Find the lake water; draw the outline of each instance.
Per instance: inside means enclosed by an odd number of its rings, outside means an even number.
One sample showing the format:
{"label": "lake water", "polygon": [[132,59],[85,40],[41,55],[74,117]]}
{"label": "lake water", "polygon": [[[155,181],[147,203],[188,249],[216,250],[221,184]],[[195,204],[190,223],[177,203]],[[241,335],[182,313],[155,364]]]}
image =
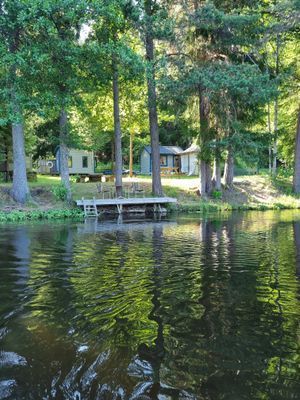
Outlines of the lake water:
{"label": "lake water", "polygon": [[212,215],[208,217],[184,216],[159,221],[149,220],[106,221],[79,223],[42,223],[0,226],[0,399],[75,399],[132,399],[179,399],[238,400],[247,399],[300,399],[300,212],[250,212],[222,216]]}

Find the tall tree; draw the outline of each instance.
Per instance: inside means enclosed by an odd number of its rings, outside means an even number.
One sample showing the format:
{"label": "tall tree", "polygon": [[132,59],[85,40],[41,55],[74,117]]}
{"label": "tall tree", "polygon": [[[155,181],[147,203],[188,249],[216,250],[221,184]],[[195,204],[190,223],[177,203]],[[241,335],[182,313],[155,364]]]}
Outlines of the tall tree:
{"label": "tall tree", "polygon": [[85,57],[85,48],[80,41],[80,38],[84,24],[89,18],[89,10],[85,0],[59,0],[61,1],[36,2],[36,6],[43,22],[40,26],[37,38],[38,46],[36,53],[35,74],[40,78],[37,87],[40,99],[40,107],[48,118],[58,120],[59,142],[60,149],[59,154],[59,164],[62,184],[65,186],[67,194],[67,201],[71,201],[72,196],[69,176],[68,157],[68,149],[71,143],[69,117],[69,112],[80,100],[79,94],[86,79],[85,73],[83,68]]}
{"label": "tall tree", "polygon": [[114,124],[115,146],[115,181],[116,193],[117,197],[122,196],[122,172],[123,168],[122,147],[122,138],[120,118],[120,113],[119,90],[119,76],[118,67],[115,54],[112,58],[113,80],[113,92],[114,114]]}
{"label": "tall tree", "polygon": [[159,135],[158,124],[157,101],[155,73],[155,50],[153,26],[153,16],[155,12],[156,3],[151,0],[144,0],[145,14],[145,45],[146,49],[147,71],[148,102],[149,121],[151,142],[152,179],[152,190],[153,194],[160,196],[163,194],[161,182],[160,169],[160,152]]}
{"label": "tall tree", "polygon": [[132,6],[131,17],[139,29],[145,48],[146,69],[147,91],[147,103],[148,109],[151,144],[151,158],[152,180],[152,193],[160,197],[163,193],[160,172],[160,146],[158,115],[157,84],[158,54],[156,44],[158,41],[162,42],[170,38],[171,26],[168,11],[168,1],[163,1],[159,2],[152,0],[139,0],[137,1],[132,1],[131,8]]}
{"label": "tall tree", "polygon": [[11,124],[12,130],[13,154],[13,175],[12,196],[14,200],[20,203],[25,203],[29,196],[29,190],[27,181],[26,170],[24,126],[25,111],[28,105],[26,98],[31,95],[26,91],[26,72],[30,65],[30,52],[34,46],[34,32],[35,26],[31,8],[32,4],[31,1],[10,1],[2,0],[0,3],[0,66],[2,82],[0,84],[0,95],[3,101],[6,105],[5,110],[5,114],[2,119],[4,124]]}
{"label": "tall tree", "polygon": [[[114,168],[116,193],[117,197],[122,195],[122,173],[123,167],[122,144],[122,135],[120,109],[120,100],[122,96],[120,92],[120,87],[125,87],[124,82],[131,82],[137,79],[141,73],[142,67],[139,57],[134,48],[134,42],[132,32],[131,20],[127,15],[130,10],[127,9],[127,2],[122,0],[116,0],[114,1],[94,2],[94,10],[92,32],[90,44],[96,52],[99,58],[92,69],[93,76],[98,80],[97,85],[98,90],[104,87],[108,88],[112,81],[113,115],[114,143],[114,155],[115,163]],[[109,61],[104,67],[102,57],[104,57]],[[103,79],[103,69],[105,72],[106,79]]]}
{"label": "tall tree", "polygon": [[260,14],[256,10],[250,12],[248,6],[242,2],[227,2],[187,1],[182,9],[182,18],[175,51],[172,55],[176,55],[186,62],[180,64],[175,60],[170,68],[170,76],[174,76],[174,63],[178,66],[176,79],[180,81],[186,96],[197,96],[199,100],[199,113],[200,127],[199,142],[201,147],[200,156],[200,195],[208,194],[212,187],[212,183],[220,185],[220,168],[215,169],[216,175],[211,183],[211,165],[214,158],[216,167],[220,162],[221,155],[225,156],[225,182],[228,187],[233,182],[234,160],[240,142],[246,143],[242,138],[249,127],[249,112],[253,113],[254,108],[264,104],[270,93],[268,75],[261,72],[253,54],[257,52],[261,32],[257,28]]}

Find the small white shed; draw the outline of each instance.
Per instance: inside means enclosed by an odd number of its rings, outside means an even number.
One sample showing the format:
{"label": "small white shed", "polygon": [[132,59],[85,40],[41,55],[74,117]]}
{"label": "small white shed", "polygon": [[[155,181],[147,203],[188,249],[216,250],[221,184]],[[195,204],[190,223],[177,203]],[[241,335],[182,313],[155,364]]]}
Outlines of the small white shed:
{"label": "small white shed", "polygon": [[188,175],[199,175],[199,162],[198,157],[200,149],[198,145],[194,144],[192,144],[192,145],[180,154],[181,158],[181,171],[182,173],[186,173]]}

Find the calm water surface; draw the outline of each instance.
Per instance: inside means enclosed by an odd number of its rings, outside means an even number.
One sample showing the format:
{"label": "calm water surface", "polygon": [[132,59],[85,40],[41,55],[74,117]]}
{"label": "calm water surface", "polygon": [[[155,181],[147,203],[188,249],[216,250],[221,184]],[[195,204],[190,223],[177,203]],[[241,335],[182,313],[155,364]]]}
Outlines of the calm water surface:
{"label": "calm water surface", "polygon": [[157,399],[161,400],[178,399],[240,400],[245,399],[300,399],[300,212],[251,212],[228,216],[186,217],[161,221],[142,221],[67,223],[0,226],[0,399],[77,399]]}

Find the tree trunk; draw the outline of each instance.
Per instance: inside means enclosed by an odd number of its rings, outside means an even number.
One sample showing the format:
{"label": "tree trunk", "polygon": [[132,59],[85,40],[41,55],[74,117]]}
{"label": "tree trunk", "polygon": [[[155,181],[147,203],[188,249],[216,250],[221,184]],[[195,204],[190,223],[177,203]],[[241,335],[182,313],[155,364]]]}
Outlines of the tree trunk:
{"label": "tree trunk", "polygon": [[225,162],[224,175],[224,181],[226,186],[231,187],[233,183],[234,173],[234,161],[233,150],[231,146],[229,146],[228,151],[227,157]]}
{"label": "tree trunk", "polygon": [[13,175],[12,196],[15,201],[22,204],[26,202],[30,194],[28,186],[26,170],[25,143],[24,145],[24,132],[23,125],[20,121],[19,123],[13,123],[12,126],[13,152]]}
{"label": "tree trunk", "polygon": [[300,194],[300,110],[299,108],[298,115],[298,119],[296,132],[295,149],[294,171],[293,182],[293,189],[296,194]]}
{"label": "tree trunk", "polygon": [[204,197],[205,197],[206,193],[206,184],[207,180],[206,177],[207,169],[207,165],[205,161],[201,159],[200,162],[200,182],[199,191],[201,196]]}
{"label": "tree trunk", "polygon": [[[272,174],[275,176],[277,173],[277,154],[278,126],[278,96],[276,96],[274,104],[274,133],[273,154],[273,159]],[[279,74],[279,62],[280,42],[280,38],[279,34],[277,34],[276,39],[276,44],[275,65],[275,72],[277,78]]]}
{"label": "tree trunk", "polygon": [[13,156],[13,180],[12,191],[11,193],[14,200],[19,203],[24,203],[27,201],[30,194],[28,186],[26,170],[25,144],[24,135],[24,130],[20,106],[19,105],[13,88],[12,91],[11,99],[12,103],[12,107],[16,120],[20,120],[17,122],[12,122],[12,134]]}
{"label": "tree trunk", "polygon": [[114,122],[115,154],[115,178],[116,196],[118,197],[122,196],[122,149],[121,126],[120,121],[119,98],[119,80],[118,69],[115,57],[113,57],[113,94],[114,116]]}
{"label": "tree trunk", "polygon": [[216,155],[214,161],[213,172],[213,176],[212,180],[213,188],[218,191],[221,191],[221,172],[220,159],[218,155]]}
{"label": "tree trunk", "polygon": [[129,158],[129,174],[132,179],[133,176],[133,142],[134,134],[130,133],[130,141]]}
{"label": "tree trunk", "polygon": [[160,155],[159,132],[158,126],[157,103],[156,89],[154,65],[154,41],[153,36],[151,0],[145,0],[145,10],[147,17],[147,22],[145,35],[146,53],[146,58],[148,62],[147,78],[148,98],[148,105],[149,119],[151,142],[151,151],[152,173],[152,191],[155,196],[162,196],[163,192],[161,183],[160,166]]}
{"label": "tree trunk", "polygon": [[212,169],[210,164],[208,162],[206,165],[206,192],[209,196],[211,194],[212,190]]}
{"label": "tree trunk", "polygon": [[206,155],[207,150],[205,146],[208,139],[209,121],[209,105],[208,100],[204,93],[204,91],[199,88],[199,107],[200,129],[200,186],[199,190],[201,196],[205,196],[208,192],[207,191],[211,186],[211,174],[209,174],[209,168],[208,170],[209,160],[207,153]]}
{"label": "tree trunk", "polygon": [[273,152],[273,157],[272,174],[275,176],[277,173],[277,147],[278,129],[278,100],[277,97],[274,103],[274,133]]}
{"label": "tree trunk", "polygon": [[[27,178],[26,169],[25,143],[24,134],[23,117],[22,112],[15,89],[15,83],[17,75],[17,69],[14,63],[10,68],[10,77],[11,81],[10,94],[11,108],[13,113],[12,132],[13,162],[13,181],[11,193],[14,200],[19,203],[25,203],[30,195]],[[20,31],[16,30],[11,38],[7,38],[9,43],[9,49],[12,56],[15,57],[20,44]]]}
{"label": "tree trunk", "polygon": [[70,182],[69,173],[68,160],[69,156],[69,152],[67,144],[68,134],[68,122],[67,113],[63,108],[60,113],[59,122],[59,132],[60,150],[59,154],[60,174],[62,183],[65,187],[67,192],[66,197],[67,202],[71,202],[72,198]]}
{"label": "tree trunk", "polygon": [[272,170],[272,137],[271,122],[271,118],[270,105],[268,102],[268,120],[267,127],[269,135],[269,154],[269,172],[271,176]]}
{"label": "tree trunk", "polygon": [[9,174],[9,161],[8,163],[9,151],[8,145],[9,144],[5,143],[5,148],[4,153],[5,159],[4,163],[5,173],[5,182],[9,182],[10,179]]}
{"label": "tree trunk", "polygon": [[111,169],[113,174],[115,174],[115,145],[114,136],[111,140]]}

